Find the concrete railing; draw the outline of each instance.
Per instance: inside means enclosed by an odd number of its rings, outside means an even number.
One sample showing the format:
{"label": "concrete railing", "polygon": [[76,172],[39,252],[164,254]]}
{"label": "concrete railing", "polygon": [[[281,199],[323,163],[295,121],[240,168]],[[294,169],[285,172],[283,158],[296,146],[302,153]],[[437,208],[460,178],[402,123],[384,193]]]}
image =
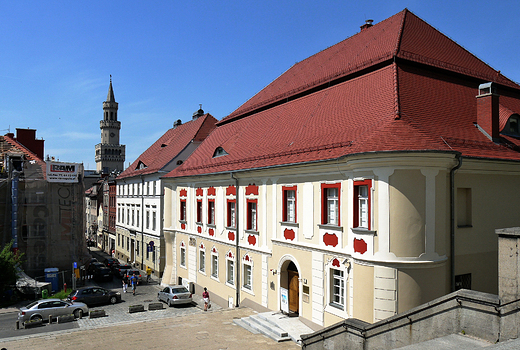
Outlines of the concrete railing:
{"label": "concrete railing", "polygon": [[518,337],[518,328],[520,315],[518,306],[520,302],[517,300],[501,306],[499,296],[470,290],[460,290],[420,306],[376,323],[372,324],[356,319],[348,319],[319,331],[308,335],[302,335],[302,347],[307,350],[324,349],[347,349],[351,350],[392,349],[418,343],[452,334],[461,333],[491,342],[503,341]]}

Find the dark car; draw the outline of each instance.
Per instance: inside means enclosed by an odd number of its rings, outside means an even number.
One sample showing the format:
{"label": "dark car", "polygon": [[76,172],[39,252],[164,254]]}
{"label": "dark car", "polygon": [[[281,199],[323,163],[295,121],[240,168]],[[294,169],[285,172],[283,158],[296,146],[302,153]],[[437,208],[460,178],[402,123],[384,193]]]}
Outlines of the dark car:
{"label": "dark car", "polygon": [[104,304],[114,304],[121,301],[121,296],[120,292],[113,291],[105,289],[100,287],[91,286],[74,290],[68,295],[67,300],[74,303],[81,302],[87,305]]}
{"label": "dark car", "polygon": [[110,269],[110,268],[104,266],[97,268],[94,272],[94,279],[96,279],[98,281],[111,281],[112,279],[112,272]]}
{"label": "dark car", "polygon": [[120,265],[120,263],[118,259],[112,258],[108,258],[103,261],[105,265],[106,266],[112,269],[113,266],[116,265]]}
{"label": "dark car", "polygon": [[138,283],[142,283],[142,276],[140,270],[133,268],[126,270],[126,274],[129,279],[135,275],[138,279]]}
{"label": "dark car", "polygon": [[120,264],[119,266],[115,267],[115,269],[114,274],[120,276],[118,277],[123,277],[126,273],[126,271],[133,268],[131,265],[127,264]]}
{"label": "dark car", "polygon": [[99,262],[91,262],[89,265],[88,270],[87,268],[87,273],[91,275],[95,275],[96,274],[96,270],[102,267],[106,267],[105,266],[103,263]]}

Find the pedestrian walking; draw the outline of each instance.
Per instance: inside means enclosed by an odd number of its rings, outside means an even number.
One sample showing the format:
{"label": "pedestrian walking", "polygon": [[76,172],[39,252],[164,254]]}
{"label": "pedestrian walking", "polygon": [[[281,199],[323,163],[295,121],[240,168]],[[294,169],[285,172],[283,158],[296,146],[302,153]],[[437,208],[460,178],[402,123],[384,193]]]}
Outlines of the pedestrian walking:
{"label": "pedestrian walking", "polygon": [[128,278],[126,274],[123,277],[122,283],[123,285],[123,292],[125,293],[127,292],[128,282]]}
{"label": "pedestrian walking", "polygon": [[130,279],[131,286],[132,288],[132,292],[134,296],[136,292],[136,288],[138,283],[138,279],[136,275],[135,276],[135,272],[131,278]]}
{"label": "pedestrian walking", "polygon": [[146,270],[147,278],[147,283],[150,283],[152,273],[152,269],[148,266]]}
{"label": "pedestrian walking", "polygon": [[204,293],[203,291],[202,295],[204,302],[204,311],[207,311],[210,307],[211,309],[210,297],[206,287],[204,287]]}

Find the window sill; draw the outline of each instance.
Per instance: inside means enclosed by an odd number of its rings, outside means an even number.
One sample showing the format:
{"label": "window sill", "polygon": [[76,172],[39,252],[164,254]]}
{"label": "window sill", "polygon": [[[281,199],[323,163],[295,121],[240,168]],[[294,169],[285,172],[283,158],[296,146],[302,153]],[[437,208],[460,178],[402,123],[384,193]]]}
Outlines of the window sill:
{"label": "window sill", "polygon": [[201,226],[204,224],[201,222],[196,222],[196,224]]}
{"label": "window sill", "polygon": [[252,289],[250,289],[244,286],[242,286],[241,291],[242,291],[249,294],[253,296],[255,296],[255,295]]}
{"label": "window sill", "polygon": [[205,225],[209,228],[213,228],[214,229],[217,227],[215,226],[217,225],[213,224],[208,223],[208,224]]}
{"label": "window sill", "polygon": [[298,228],[299,227],[299,223],[295,222],[293,222],[283,221],[279,223],[284,226],[294,227]]}
{"label": "window sill", "polygon": [[226,281],[225,285],[231,288],[235,289],[235,285],[230,283],[231,282]]}
{"label": "window sill", "polygon": [[369,230],[365,228],[361,228],[357,227],[359,228],[352,228],[352,232],[356,234],[374,235],[376,235],[377,231]]}
{"label": "window sill", "polygon": [[236,227],[226,227],[226,230],[229,230],[236,231]]}
{"label": "window sill", "polygon": [[325,308],[325,312],[329,313],[342,318],[348,318],[348,316],[347,312],[343,309],[342,309],[340,305],[334,304],[328,304]]}
{"label": "window sill", "polygon": [[199,273],[205,276],[206,276],[206,275],[205,271],[199,270],[198,271]]}
{"label": "window sill", "polygon": [[188,223],[187,222],[186,220],[179,220],[179,223],[184,224]]}
{"label": "window sill", "polygon": [[246,228],[245,233],[252,234],[254,234],[259,235],[259,231],[247,229]]}
{"label": "window sill", "polygon": [[215,281],[220,283],[220,279],[219,281],[218,276],[215,276],[211,275],[210,278]]}
{"label": "window sill", "polygon": [[339,231],[343,232],[343,227],[341,226],[329,224],[318,224],[318,227],[321,229],[325,229]]}
{"label": "window sill", "polygon": [[179,267],[186,269],[188,268],[184,265],[179,265]]}

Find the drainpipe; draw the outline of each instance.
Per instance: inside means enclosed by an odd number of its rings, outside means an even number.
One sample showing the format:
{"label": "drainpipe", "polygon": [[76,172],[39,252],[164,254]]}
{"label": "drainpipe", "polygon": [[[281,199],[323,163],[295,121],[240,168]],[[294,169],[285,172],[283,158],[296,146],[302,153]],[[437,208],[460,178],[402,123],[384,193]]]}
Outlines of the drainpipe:
{"label": "drainpipe", "polygon": [[462,158],[460,153],[456,154],[456,159],[458,160],[458,164],[450,170],[450,263],[451,285],[451,292],[455,292],[455,202],[454,183],[454,179],[455,171],[461,167],[462,163]]}
{"label": "drainpipe", "polygon": [[231,173],[231,178],[235,180],[236,194],[235,214],[236,234],[235,238],[236,244],[235,262],[236,286],[236,304],[237,309],[239,307],[240,293],[240,261],[239,238],[239,179],[234,177],[234,173]]}

